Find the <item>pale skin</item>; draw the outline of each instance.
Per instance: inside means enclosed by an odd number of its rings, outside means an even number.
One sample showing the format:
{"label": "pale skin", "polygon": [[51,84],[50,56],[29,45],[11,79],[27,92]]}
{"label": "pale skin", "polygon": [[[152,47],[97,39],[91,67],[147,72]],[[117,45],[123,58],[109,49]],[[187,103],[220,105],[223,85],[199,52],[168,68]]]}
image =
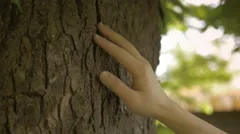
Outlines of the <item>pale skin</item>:
{"label": "pale skin", "polygon": [[117,77],[111,73],[107,71],[103,71],[100,75],[100,79],[102,83],[119,97],[125,103],[129,110],[133,112],[138,115],[156,119],[162,122],[178,134],[227,134],[219,129],[195,116],[189,112],[180,107],[177,103],[172,100],[161,90],[160,85],[156,76],[150,64],[137,50],[130,42],[114,31],[107,26],[102,23],[98,23],[97,27],[102,36],[95,34],[94,39],[95,43],[103,49],[130,72],[133,78],[133,83],[131,87],[129,87],[125,84]]}

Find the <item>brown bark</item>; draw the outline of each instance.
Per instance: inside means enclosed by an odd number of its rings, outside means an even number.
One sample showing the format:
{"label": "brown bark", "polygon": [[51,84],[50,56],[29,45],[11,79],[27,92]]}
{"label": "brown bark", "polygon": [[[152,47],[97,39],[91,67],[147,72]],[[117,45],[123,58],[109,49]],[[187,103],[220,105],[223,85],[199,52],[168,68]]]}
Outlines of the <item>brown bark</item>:
{"label": "brown bark", "polygon": [[132,42],[143,55],[148,59],[155,69],[158,63],[159,41],[158,15],[159,5],[159,0],[22,0],[21,5],[24,13],[20,13],[16,7],[9,2],[2,2],[4,6],[1,5],[0,14],[0,76],[0,134],[7,134],[72,134],[149,134],[154,132],[154,128],[153,121],[142,117],[137,116],[128,111],[119,99],[99,82],[97,75],[103,70],[108,70],[112,72],[129,84],[129,74],[117,63],[102,50],[93,43],[92,36],[96,31],[95,25],[101,21],[109,25],[115,30],[123,35]]}

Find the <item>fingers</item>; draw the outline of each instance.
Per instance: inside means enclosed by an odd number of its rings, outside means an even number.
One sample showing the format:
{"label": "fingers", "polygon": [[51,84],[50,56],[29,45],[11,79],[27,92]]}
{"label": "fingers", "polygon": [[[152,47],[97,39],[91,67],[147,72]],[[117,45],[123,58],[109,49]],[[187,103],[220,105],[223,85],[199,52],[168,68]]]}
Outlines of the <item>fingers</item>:
{"label": "fingers", "polygon": [[100,79],[103,84],[108,88],[122,99],[126,104],[133,103],[133,102],[132,98],[133,99],[135,98],[137,94],[136,91],[133,90],[126,85],[118,78],[111,73],[106,71],[105,71],[100,74]]}
{"label": "fingers", "polygon": [[139,60],[142,60],[143,58],[133,45],[128,41],[120,35],[119,34],[115,32],[107,26],[102,23],[99,23],[98,26],[97,26],[100,33],[109,40],[115,44],[123,48],[124,49],[130,54],[134,57]]}
{"label": "fingers", "polygon": [[128,52],[116,45],[104,38],[96,34],[94,37],[94,41],[107,52],[112,56],[121,64],[134,76],[138,76],[139,73],[142,73],[138,71],[138,69],[140,66],[141,65],[140,62],[131,55]]}

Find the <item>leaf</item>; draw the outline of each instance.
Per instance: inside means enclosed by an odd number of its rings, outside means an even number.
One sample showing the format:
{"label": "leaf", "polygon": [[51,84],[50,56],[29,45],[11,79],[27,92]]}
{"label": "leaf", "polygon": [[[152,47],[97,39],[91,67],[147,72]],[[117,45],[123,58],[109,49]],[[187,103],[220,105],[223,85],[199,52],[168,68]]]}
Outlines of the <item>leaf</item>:
{"label": "leaf", "polygon": [[240,47],[236,47],[232,52],[233,53],[240,52]]}
{"label": "leaf", "polygon": [[205,113],[207,115],[211,115],[213,112],[213,108],[211,104],[205,103],[206,104],[202,104],[201,106],[203,113]]}

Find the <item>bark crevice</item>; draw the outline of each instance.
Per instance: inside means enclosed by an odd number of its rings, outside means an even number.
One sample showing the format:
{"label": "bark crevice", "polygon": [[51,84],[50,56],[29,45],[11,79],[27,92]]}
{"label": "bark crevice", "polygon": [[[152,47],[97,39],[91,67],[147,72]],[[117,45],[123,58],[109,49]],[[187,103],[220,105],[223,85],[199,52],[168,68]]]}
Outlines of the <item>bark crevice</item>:
{"label": "bark crevice", "polygon": [[96,0],[95,4],[96,12],[97,20],[96,18],[97,22],[97,23],[101,22],[101,18],[100,5],[99,1],[101,0]]}

